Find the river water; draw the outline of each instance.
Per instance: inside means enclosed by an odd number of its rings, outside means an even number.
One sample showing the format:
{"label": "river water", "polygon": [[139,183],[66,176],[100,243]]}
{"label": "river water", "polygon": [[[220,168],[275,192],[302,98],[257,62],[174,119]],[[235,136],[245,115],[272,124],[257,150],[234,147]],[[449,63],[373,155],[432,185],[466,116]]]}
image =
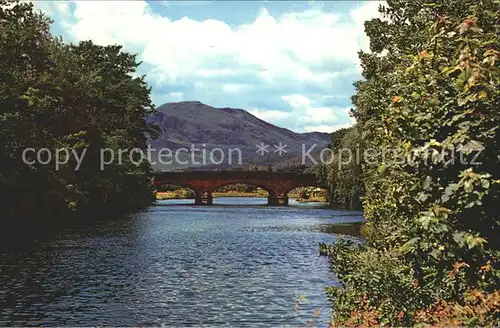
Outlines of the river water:
{"label": "river water", "polygon": [[[44,233],[35,240],[3,241],[0,245],[0,326],[24,325],[93,326],[99,325],[118,326],[209,326],[252,327],[303,326],[305,321],[314,319],[314,311],[319,308],[318,326],[326,326],[330,315],[330,307],[323,288],[337,284],[334,274],[330,271],[327,259],[319,256],[318,242],[334,243],[338,236],[324,232],[329,225],[363,220],[360,213],[317,208],[315,204],[299,204],[291,200],[291,207],[265,207],[266,199],[254,198],[216,198],[214,206],[189,206],[190,200],[161,201],[141,212],[119,220],[103,221],[84,226],[60,229]],[[298,309],[294,309],[295,302],[301,295],[306,297]]]}

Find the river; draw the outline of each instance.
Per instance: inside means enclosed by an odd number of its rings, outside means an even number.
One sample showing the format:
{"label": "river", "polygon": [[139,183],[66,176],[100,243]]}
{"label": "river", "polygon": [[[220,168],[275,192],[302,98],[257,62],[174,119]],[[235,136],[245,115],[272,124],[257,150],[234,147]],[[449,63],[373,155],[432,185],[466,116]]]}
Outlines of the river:
{"label": "river", "polygon": [[[292,200],[289,207],[266,207],[264,198],[215,198],[215,206],[187,206],[193,200],[176,200],[162,201],[140,212],[121,219],[97,222],[83,226],[47,231],[34,240],[19,240],[3,241],[0,246],[0,326],[20,325],[25,326],[94,326],[98,325],[119,326],[245,326],[252,327],[303,326],[305,321],[314,319],[313,312],[319,308],[318,326],[327,326],[331,310],[323,288],[337,283],[326,258],[318,256],[318,242],[334,243],[338,236],[324,232],[329,225],[362,220],[361,213],[317,208],[318,204],[300,204]],[[300,295],[307,297],[296,312],[293,305]]]}

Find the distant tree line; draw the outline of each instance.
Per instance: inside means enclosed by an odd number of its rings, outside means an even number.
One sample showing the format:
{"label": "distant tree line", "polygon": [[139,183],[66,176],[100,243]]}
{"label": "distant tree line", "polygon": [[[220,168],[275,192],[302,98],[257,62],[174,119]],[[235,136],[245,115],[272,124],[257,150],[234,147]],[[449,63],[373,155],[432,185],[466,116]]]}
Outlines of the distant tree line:
{"label": "distant tree line", "polygon": [[[219,187],[214,191],[221,192],[227,192],[231,191],[242,192],[255,192],[260,188],[252,185],[237,183],[233,184]],[[192,190],[190,189],[182,186],[171,184],[169,184],[162,187],[162,191],[175,191],[181,189],[187,189]]]}
{"label": "distant tree line", "polygon": [[[149,165],[146,161],[137,167],[126,157],[121,165],[108,165],[104,170],[100,168],[100,148],[120,149],[146,148],[146,137],[154,137],[157,131],[144,120],[154,109],[150,96],[150,90],[143,77],[134,75],[139,64],[135,55],[123,52],[120,46],[100,46],[88,41],[77,44],[66,44],[50,34],[50,19],[44,15],[35,12],[31,3],[3,1],[0,7],[0,141],[0,190],[1,198],[0,215],[1,219],[40,217],[65,217],[92,214],[122,213],[148,204],[153,200],[150,188]],[[84,160],[77,171],[74,157],[69,158],[69,162],[57,169],[52,165],[41,164],[33,153],[25,154],[24,150],[29,148],[54,150],[63,148],[75,150],[79,155],[86,149]]]}

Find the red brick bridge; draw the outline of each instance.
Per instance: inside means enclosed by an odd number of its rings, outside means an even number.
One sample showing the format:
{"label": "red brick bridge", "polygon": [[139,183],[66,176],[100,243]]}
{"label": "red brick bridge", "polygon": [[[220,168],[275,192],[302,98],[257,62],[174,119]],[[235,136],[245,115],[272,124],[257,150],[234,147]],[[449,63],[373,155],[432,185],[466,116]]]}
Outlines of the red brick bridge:
{"label": "red brick bridge", "polygon": [[260,171],[192,171],[188,172],[168,172],[154,173],[154,184],[157,191],[161,191],[166,185],[176,185],[192,189],[195,193],[195,204],[200,205],[204,204],[209,205],[213,204],[213,199],[212,192],[219,187],[235,184],[244,184],[251,185],[262,188],[268,192],[268,205],[288,205],[288,193],[292,190],[298,187],[319,186],[315,174],[310,174]]}

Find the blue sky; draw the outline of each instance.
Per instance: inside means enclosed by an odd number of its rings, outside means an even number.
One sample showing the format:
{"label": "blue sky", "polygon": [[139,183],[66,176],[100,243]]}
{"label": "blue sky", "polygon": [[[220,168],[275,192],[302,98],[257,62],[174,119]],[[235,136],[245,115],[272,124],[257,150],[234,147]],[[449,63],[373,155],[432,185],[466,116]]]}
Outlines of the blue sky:
{"label": "blue sky", "polygon": [[377,17],[379,2],[373,1],[136,1],[35,1],[37,8],[47,13],[55,21],[52,28],[54,35],[61,35],[67,43],[90,39],[99,44],[122,44],[126,51],[137,53],[142,63],[139,73],[147,75],[155,105],[173,101],[197,100],[215,107],[227,107],[242,108],[271,123],[299,132],[319,131],[328,132],[354,124],[348,113],[351,106],[350,96],[355,92],[352,83],[361,77],[357,51],[368,51],[369,41],[364,32],[363,21]]}

